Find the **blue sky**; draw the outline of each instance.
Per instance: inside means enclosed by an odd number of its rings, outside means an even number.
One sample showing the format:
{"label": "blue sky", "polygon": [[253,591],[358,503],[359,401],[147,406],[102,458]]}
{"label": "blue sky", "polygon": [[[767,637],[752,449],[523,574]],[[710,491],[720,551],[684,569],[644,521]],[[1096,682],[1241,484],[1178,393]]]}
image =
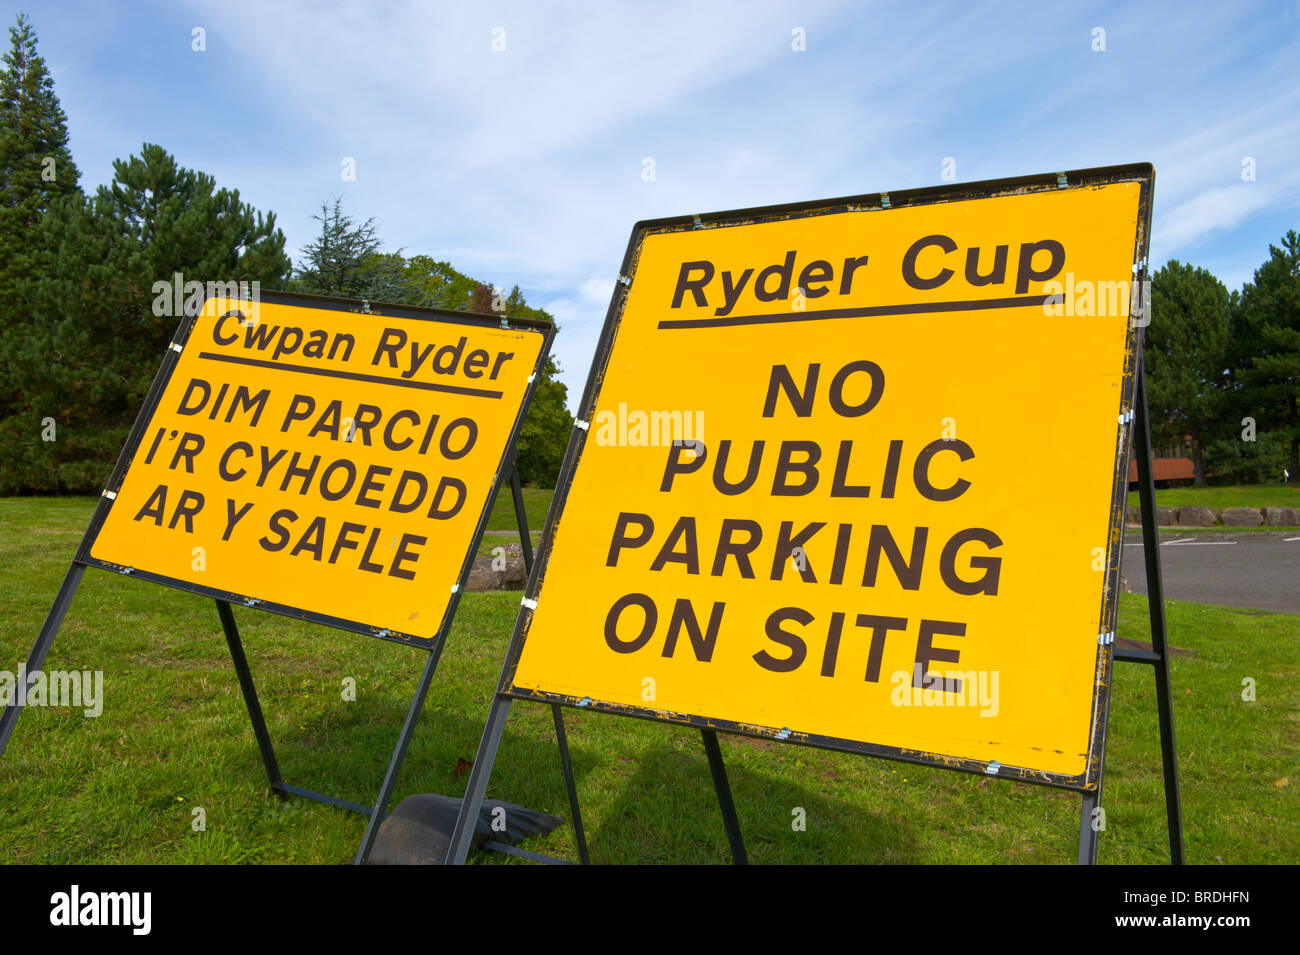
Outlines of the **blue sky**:
{"label": "blue sky", "polygon": [[[1144,160],[1157,169],[1152,262],[1178,258],[1207,268],[1238,289],[1286,231],[1300,224],[1300,0],[1266,3],[707,3],[245,3],[51,2],[17,5],[4,0],[7,22],[27,10],[68,118],[71,147],[87,190],[112,178],[112,162],[153,141],[279,219],[293,256],[316,232],[311,215],[335,195],[356,219],[374,218],[386,249],[433,255],[488,283],[521,286],[530,303],[550,310],[562,327],[555,348],[573,404],[580,394],[631,227],[639,219],[940,184],[943,159],[952,157],[959,182]],[[342,180],[344,157],[355,159],[356,181]],[[206,50],[192,50],[194,28],[203,28]],[[1254,159],[1255,181],[1242,179],[1245,158]],[[645,158],[654,159],[654,181],[642,176]],[[806,50],[794,50],[795,30],[803,30]]]}

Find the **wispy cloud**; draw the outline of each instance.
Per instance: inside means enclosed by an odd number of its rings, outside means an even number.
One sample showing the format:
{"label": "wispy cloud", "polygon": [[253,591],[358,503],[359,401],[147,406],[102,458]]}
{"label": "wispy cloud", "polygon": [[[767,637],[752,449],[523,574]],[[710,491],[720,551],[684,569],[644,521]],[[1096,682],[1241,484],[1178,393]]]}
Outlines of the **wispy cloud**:
{"label": "wispy cloud", "polygon": [[[581,390],[631,226],[644,218],[935,184],[949,156],[961,181],[1149,159],[1157,168],[1153,264],[1175,255],[1212,269],[1233,287],[1248,276],[1300,210],[1300,8],[1295,4],[1037,4],[762,2],[366,4],[208,3],[107,6],[87,1],[37,10],[32,15],[69,118],[75,156],[89,185],[112,178],[110,161],[154,140],[278,217],[295,251],[312,238],[319,202],[340,194],[353,216],[374,217],[387,247],[435,255],[488,282],[521,286],[530,301],[552,310],[563,328],[555,346],[572,394]],[[206,29],[207,51],[191,50],[191,29]],[[340,178],[345,156],[356,160],[356,181]],[[1244,157],[1255,160],[1256,181],[1241,179]],[[792,48],[794,30],[803,30],[806,51]],[[1105,30],[1106,50],[1094,50],[1096,29]],[[644,159],[654,159],[654,179],[643,178]]]}

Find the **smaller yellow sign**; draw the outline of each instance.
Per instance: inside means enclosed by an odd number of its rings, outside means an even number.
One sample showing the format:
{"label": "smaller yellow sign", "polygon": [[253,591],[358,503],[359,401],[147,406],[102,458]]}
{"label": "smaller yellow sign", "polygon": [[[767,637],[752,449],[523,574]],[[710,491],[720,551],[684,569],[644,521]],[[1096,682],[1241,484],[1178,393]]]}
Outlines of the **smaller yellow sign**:
{"label": "smaller yellow sign", "polygon": [[385,314],[331,301],[270,293],[237,309],[224,299],[210,298],[173,350],[179,351],[155,405],[145,409],[123,458],[129,462],[106,517],[94,533],[87,562],[199,592],[248,602],[404,642],[430,641],[442,626],[456,586],[471,562],[485,514],[553,332],[547,325],[424,310]]}

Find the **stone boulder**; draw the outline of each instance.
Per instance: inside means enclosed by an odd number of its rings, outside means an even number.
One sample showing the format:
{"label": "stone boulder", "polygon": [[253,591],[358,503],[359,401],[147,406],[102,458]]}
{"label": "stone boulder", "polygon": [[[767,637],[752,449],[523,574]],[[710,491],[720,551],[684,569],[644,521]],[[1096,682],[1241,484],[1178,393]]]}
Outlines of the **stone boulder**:
{"label": "stone boulder", "polygon": [[1178,509],[1167,507],[1156,507],[1157,524],[1160,526],[1171,526],[1176,523],[1177,513]]}
{"label": "stone boulder", "polygon": [[1257,527],[1263,523],[1263,517],[1258,509],[1243,507],[1234,507],[1222,510],[1220,517],[1224,525],[1234,527]]}
{"label": "stone boulder", "polygon": [[475,559],[466,587],[467,591],[477,592],[501,589],[499,580],[500,574],[492,568],[492,557],[480,557]]}
{"label": "stone boulder", "polygon": [[1195,527],[1209,527],[1215,525],[1217,520],[1215,511],[1209,507],[1199,506],[1186,506],[1178,508],[1178,524],[1182,526]]}
{"label": "stone boulder", "polygon": [[[515,590],[523,588],[526,578],[521,546],[518,542],[508,542],[503,540],[492,544],[492,549],[501,548],[501,554],[481,556],[475,559],[466,590],[475,592],[499,590]],[[498,569],[503,561],[505,569]]]}
{"label": "stone boulder", "polygon": [[520,557],[507,558],[506,567],[503,576],[503,589],[522,589],[526,578],[524,560]]}
{"label": "stone boulder", "polygon": [[1290,527],[1300,526],[1300,508],[1276,507],[1265,507],[1262,512],[1264,521],[1267,526]]}

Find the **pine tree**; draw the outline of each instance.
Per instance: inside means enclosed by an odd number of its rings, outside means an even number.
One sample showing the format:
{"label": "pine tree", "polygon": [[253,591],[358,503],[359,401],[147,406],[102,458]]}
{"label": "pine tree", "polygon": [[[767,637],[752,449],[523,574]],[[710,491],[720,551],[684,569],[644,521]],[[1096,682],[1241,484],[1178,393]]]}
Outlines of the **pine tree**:
{"label": "pine tree", "polygon": [[1258,430],[1274,433],[1284,449],[1286,465],[1293,482],[1300,477],[1300,234],[1291,229],[1282,239],[1280,246],[1270,245],[1270,258],[1255,271],[1253,281],[1244,287],[1236,327],[1238,337],[1248,344],[1249,358],[1238,371],[1243,412],[1257,419]]}
{"label": "pine tree", "polygon": [[36,52],[37,36],[25,16],[19,14],[16,25],[10,28],[11,49],[2,57],[5,67],[0,76],[0,421],[13,414],[17,398],[15,381],[22,372],[3,363],[6,342],[16,335],[25,309],[18,291],[18,283],[29,274],[41,253],[37,228],[42,217],[60,201],[80,198],[79,173],[69,151],[66,118],[54,93],[53,82],[42,58]]}
{"label": "pine tree", "polygon": [[1159,440],[1189,439],[1196,485],[1206,485],[1205,448],[1211,441],[1224,436],[1221,387],[1229,342],[1229,294],[1220,281],[1207,270],[1171,259],[1151,278],[1153,320],[1147,330],[1145,359],[1147,374],[1148,399],[1153,416],[1153,430]]}
{"label": "pine tree", "polygon": [[[335,198],[332,209],[322,202],[320,214],[312,217],[322,225],[318,237],[302,248],[307,260],[296,276],[295,289],[311,293],[351,298],[370,298],[375,279],[386,277],[367,270],[378,251],[380,242],[376,235],[373,217],[360,225],[354,225],[353,220],[341,211],[341,198]],[[387,290],[390,282],[384,280],[379,288]]]}
{"label": "pine tree", "polygon": [[20,13],[16,26],[10,28],[11,49],[3,56],[5,70],[0,76],[0,234],[5,238],[28,238],[39,219],[57,198],[79,192],[79,172],[68,149],[66,117],[55,94],[53,83],[43,59],[36,51],[37,38],[29,22]]}

